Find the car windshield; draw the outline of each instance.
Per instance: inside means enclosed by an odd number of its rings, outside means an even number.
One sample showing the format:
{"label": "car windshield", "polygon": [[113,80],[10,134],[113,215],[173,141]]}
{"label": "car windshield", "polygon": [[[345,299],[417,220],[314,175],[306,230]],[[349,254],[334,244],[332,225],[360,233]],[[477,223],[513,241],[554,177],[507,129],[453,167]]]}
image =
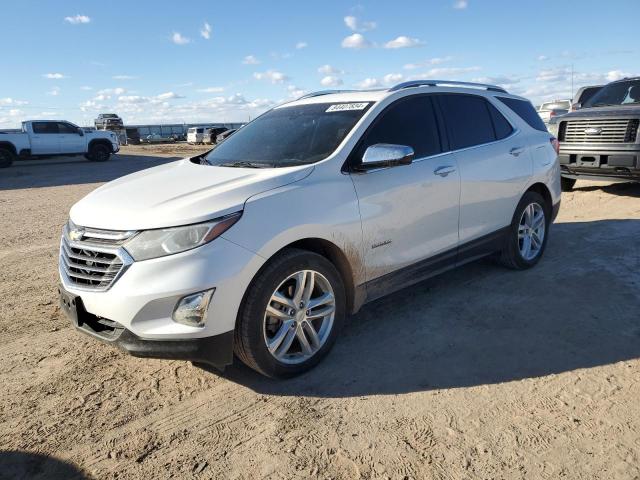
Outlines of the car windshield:
{"label": "car windshield", "polygon": [[283,167],[315,163],[328,157],[337,147],[367,110],[371,102],[334,104],[328,103],[293,106],[276,108],[266,113],[237,131],[224,142],[211,151],[203,160],[210,165],[255,168]]}
{"label": "car windshield", "polygon": [[614,106],[640,103],[640,79],[630,80],[611,83],[603,87],[601,90],[585,103],[584,107]]}

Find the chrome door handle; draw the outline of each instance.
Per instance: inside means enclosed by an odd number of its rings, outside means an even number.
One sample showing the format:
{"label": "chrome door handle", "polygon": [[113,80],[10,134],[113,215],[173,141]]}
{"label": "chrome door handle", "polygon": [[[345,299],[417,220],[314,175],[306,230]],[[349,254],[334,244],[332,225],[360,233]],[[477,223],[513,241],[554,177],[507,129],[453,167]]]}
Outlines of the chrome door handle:
{"label": "chrome door handle", "polygon": [[439,176],[444,177],[448,176],[450,173],[454,173],[456,170],[453,166],[447,165],[449,166],[441,166],[437,168],[434,170],[434,174]]}
{"label": "chrome door handle", "polygon": [[524,147],[513,147],[509,152],[512,156],[517,157],[524,152]]}

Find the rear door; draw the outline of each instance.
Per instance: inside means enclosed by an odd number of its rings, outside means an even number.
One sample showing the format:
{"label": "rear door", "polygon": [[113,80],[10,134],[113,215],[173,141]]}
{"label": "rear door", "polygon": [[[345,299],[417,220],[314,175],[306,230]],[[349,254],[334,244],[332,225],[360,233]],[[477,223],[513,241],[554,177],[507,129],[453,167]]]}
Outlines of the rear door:
{"label": "rear door", "polygon": [[[367,278],[371,280],[435,256],[440,253],[448,252],[450,261],[455,260],[455,248],[458,242],[458,225],[460,181],[454,155],[443,152],[439,123],[430,95],[413,95],[396,101],[381,112],[366,132],[350,158],[352,165],[359,163],[367,147],[382,143],[405,145],[414,148],[415,156],[413,164],[351,174],[359,202],[363,232]],[[437,263],[421,262],[418,269],[402,270],[409,273],[409,278],[396,278],[393,284],[404,284],[419,280],[418,276],[429,274],[429,268],[437,268]]]}
{"label": "rear door", "polygon": [[454,152],[461,178],[460,207],[460,245],[482,239],[491,241],[493,234],[510,225],[514,211],[527,182],[532,173],[531,153],[527,145],[525,135],[518,131],[495,106],[482,96],[467,94],[444,94],[437,97],[444,116],[451,148]]}
{"label": "rear door", "polygon": [[80,136],[78,127],[66,122],[59,122],[58,125],[59,134],[60,154],[72,154],[83,153],[86,151],[85,146],[86,143],[85,136]]}
{"label": "rear door", "polygon": [[32,122],[32,134],[30,135],[31,147],[31,151],[32,155],[38,155],[59,154],[60,152],[58,122]]}

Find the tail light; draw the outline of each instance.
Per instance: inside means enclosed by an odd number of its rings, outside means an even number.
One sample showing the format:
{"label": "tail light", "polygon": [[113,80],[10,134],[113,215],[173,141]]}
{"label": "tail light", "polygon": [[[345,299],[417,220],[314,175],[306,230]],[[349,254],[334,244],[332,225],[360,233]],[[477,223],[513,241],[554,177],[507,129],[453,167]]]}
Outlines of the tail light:
{"label": "tail light", "polygon": [[550,142],[554,149],[557,155],[559,155],[560,144],[559,143],[558,139],[554,137],[552,137],[551,139],[550,137]]}

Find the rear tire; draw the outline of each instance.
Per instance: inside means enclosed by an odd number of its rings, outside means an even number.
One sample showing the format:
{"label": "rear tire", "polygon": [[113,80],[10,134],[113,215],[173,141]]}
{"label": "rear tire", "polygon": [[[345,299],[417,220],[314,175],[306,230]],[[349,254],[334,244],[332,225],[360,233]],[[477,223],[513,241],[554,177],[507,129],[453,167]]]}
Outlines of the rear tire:
{"label": "rear tire", "polygon": [[12,165],[13,162],[16,158],[16,156],[12,151],[5,148],[1,148],[0,151],[0,168],[6,168]]}
{"label": "rear tire", "polygon": [[238,316],[234,339],[234,351],[241,361],[258,372],[273,378],[283,378],[298,375],[314,367],[329,351],[337,338],[346,314],[346,296],[342,278],[332,263],[320,255],[300,249],[289,249],[272,259],[252,282],[246,293]]}
{"label": "rear tire", "polygon": [[565,177],[561,177],[561,190],[564,192],[568,192],[572,191],[576,182],[576,179],[567,178]]}
{"label": "rear tire", "polygon": [[517,270],[522,270],[530,268],[537,264],[544,252],[547,242],[551,217],[551,210],[541,195],[536,192],[529,191],[524,194],[515,211],[508,233],[505,246],[500,253],[500,263],[506,267]]}
{"label": "rear tire", "polygon": [[91,147],[88,153],[88,160],[96,162],[103,162],[109,160],[111,155],[111,149],[104,144],[100,143],[91,146]]}

